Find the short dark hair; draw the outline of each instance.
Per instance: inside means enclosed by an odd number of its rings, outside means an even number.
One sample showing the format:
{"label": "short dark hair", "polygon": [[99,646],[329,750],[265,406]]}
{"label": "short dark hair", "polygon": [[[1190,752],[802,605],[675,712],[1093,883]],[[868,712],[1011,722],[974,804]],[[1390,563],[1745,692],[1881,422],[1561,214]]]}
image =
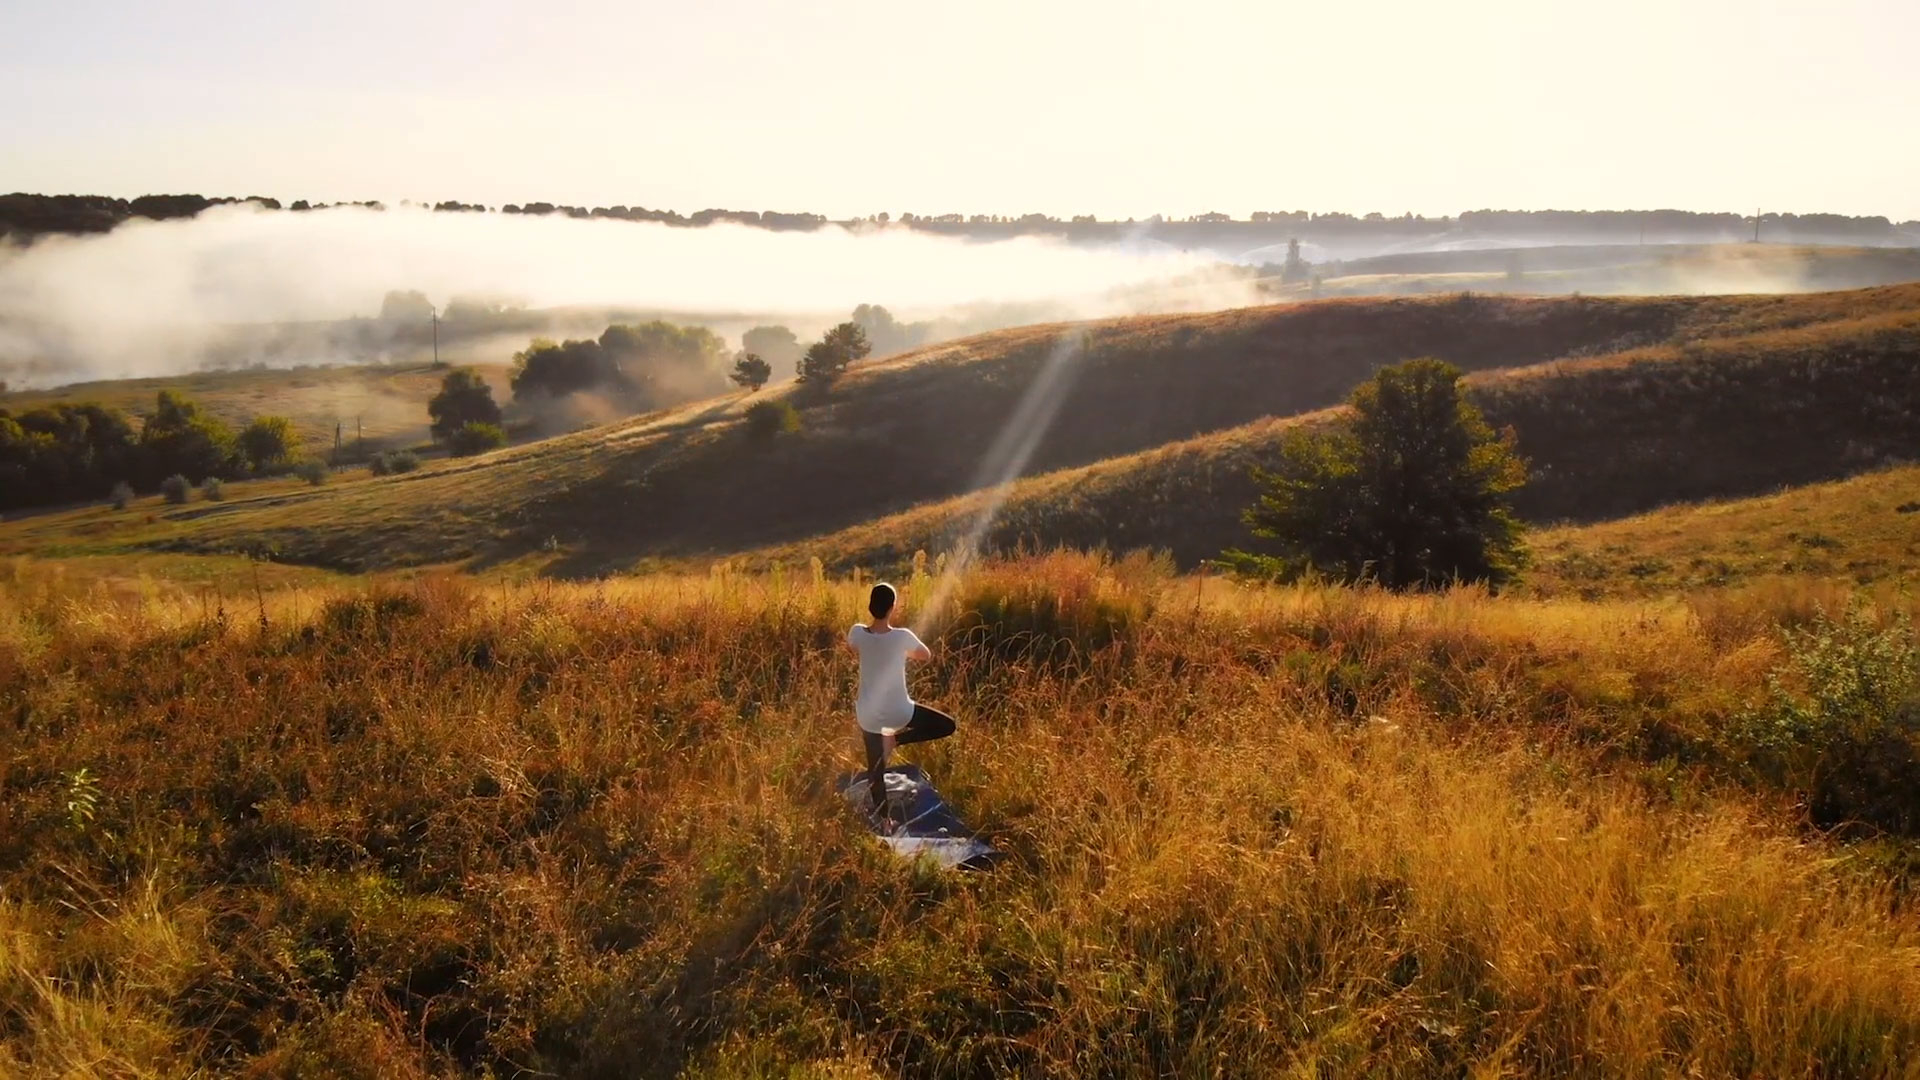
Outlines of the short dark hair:
{"label": "short dark hair", "polygon": [[885,618],[895,607],[897,596],[896,590],[890,584],[882,582],[873,586],[868,603],[868,610],[874,618]]}

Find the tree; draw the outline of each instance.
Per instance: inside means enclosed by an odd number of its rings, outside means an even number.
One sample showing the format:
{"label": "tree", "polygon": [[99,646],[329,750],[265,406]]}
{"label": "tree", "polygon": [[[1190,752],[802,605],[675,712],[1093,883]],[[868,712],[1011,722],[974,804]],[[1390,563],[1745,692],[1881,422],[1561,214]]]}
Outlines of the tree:
{"label": "tree", "polygon": [[253,471],[262,474],[283,470],[294,464],[299,455],[299,439],[291,421],[287,417],[265,415],[255,417],[239,435],[239,450]]}
{"label": "tree", "polygon": [[606,395],[635,410],[657,408],[723,391],[724,341],[704,327],[684,327],[658,320],[638,325],[616,324],[608,326],[598,340],[571,340],[558,344],[546,339],[537,339],[515,357],[511,384],[515,401],[530,402],[540,398],[554,399],[584,392]]}
{"label": "tree", "polygon": [[805,351],[794,332],[785,326],[757,326],[747,331],[742,338],[742,351],[759,355],[775,368],[797,363]]}
{"label": "tree", "polygon": [[408,324],[426,324],[433,318],[434,307],[425,294],[415,290],[393,290],[384,295],[379,318],[384,322]]}
{"label": "tree", "polygon": [[201,412],[196,403],[171,390],[163,390],[158,395],[155,412],[144,423],[140,438],[146,474],[151,478],[178,474],[193,482],[224,473],[232,467],[235,450],[234,438],[226,425],[217,418]]}
{"label": "tree", "polygon": [[820,341],[810,346],[799,362],[798,369],[799,380],[804,383],[829,383],[843,373],[851,363],[867,356],[871,349],[864,329],[854,322],[844,322],[830,329]]}
{"label": "tree", "polygon": [[741,352],[737,358],[732,372],[729,377],[734,383],[745,388],[750,392],[756,391],[764,386],[771,376],[772,368],[770,364],[759,356],[750,352]]}
{"label": "tree", "polygon": [[428,407],[433,439],[446,442],[455,432],[468,423],[498,425],[503,414],[493,398],[491,388],[474,370],[462,368],[451,371],[443,378],[440,391],[430,401]]}
{"label": "tree", "polygon": [[1526,482],[1526,465],[1515,452],[1513,432],[1495,433],[1459,388],[1460,370],[1435,359],[1419,359],[1383,369],[1351,394],[1352,418],[1329,431],[1296,431],[1285,441],[1277,468],[1255,472],[1265,491],[1244,517],[1255,535],[1274,541],[1277,556],[1228,551],[1227,562],[1263,575],[1291,577],[1311,570],[1345,581],[1369,579],[1395,589],[1436,586],[1456,581],[1505,582],[1526,563],[1521,526],[1506,497]]}

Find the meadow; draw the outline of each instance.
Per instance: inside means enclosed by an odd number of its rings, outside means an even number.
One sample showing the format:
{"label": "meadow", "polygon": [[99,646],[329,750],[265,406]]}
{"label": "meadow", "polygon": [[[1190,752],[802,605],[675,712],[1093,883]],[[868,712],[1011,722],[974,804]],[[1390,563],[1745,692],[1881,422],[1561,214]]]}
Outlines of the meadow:
{"label": "meadow", "polygon": [[[0,575],[0,1073],[76,1076],[1166,1076],[1920,1076],[1920,912],[1913,903],[1919,821],[1896,754],[1913,750],[1911,596],[1811,580],[1664,597],[1598,600],[1259,586],[1179,573],[1165,560],[1058,553],[976,565],[962,582],[914,692],[960,716],[954,739],[908,752],[1009,857],[983,874],[936,873],[893,859],[866,835],[831,787],[854,762],[851,659],[838,645],[866,582],[806,564],[578,584],[510,583],[436,574],[361,580],[229,559],[194,582],[158,563],[10,558]],[[911,624],[942,568],[919,559],[904,582]]]}

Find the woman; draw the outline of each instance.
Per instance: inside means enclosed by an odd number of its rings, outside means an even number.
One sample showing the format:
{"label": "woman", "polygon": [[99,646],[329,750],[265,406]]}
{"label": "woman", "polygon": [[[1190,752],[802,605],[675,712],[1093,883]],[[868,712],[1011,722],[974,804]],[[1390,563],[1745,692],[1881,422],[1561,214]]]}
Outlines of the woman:
{"label": "woman", "polygon": [[880,583],[872,588],[868,608],[873,621],[865,625],[856,624],[848,631],[847,644],[858,655],[860,680],[855,712],[866,752],[870,796],[875,812],[884,813],[886,809],[885,766],[894,746],[943,738],[955,730],[955,720],[946,714],[913,701],[908,692],[905,667],[907,660],[931,660],[932,653],[909,628],[892,625],[897,612],[897,592],[890,584]]}

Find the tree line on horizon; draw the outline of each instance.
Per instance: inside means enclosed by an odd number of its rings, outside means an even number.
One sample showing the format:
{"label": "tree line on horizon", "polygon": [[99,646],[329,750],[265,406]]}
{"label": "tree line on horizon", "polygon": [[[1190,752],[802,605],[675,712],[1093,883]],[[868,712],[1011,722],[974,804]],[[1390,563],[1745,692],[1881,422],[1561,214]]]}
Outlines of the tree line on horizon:
{"label": "tree line on horizon", "polygon": [[[1179,218],[1161,214],[1121,221],[1084,213],[1063,218],[1038,212],[1020,215],[881,213],[839,221],[822,214],[709,208],[685,216],[676,211],[624,205],[590,207],[532,201],[491,206],[454,200],[416,203],[403,199],[400,205],[454,213],[488,213],[643,221],[694,228],[725,224],[776,230],[815,230],[829,225],[907,228],[946,233],[1008,235],[1035,232],[1076,233],[1146,227],[1191,230],[1246,229],[1264,234],[1276,228],[1345,235],[1459,228],[1519,235],[1546,233],[1634,236],[1645,230],[1659,234],[1695,232],[1705,236],[1737,233],[1755,226],[1755,215],[1677,210],[1469,210],[1453,216],[1261,210],[1242,220],[1215,211]],[[303,212],[337,206],[387,209],[378,199],[328,204],[299,199],[286,203],[267,196],[209,197],[196,194],[156,194],[127,199],[106,196],[17,192],[0,196],[0,235],[80,234],[104,232],[131,218],[162,220],[191,217],[216,206],[251,203],[265,210]],[[1920,220],[1895,222],[1883,215],[1761,213],[1758,224],[1787,236],[1820,236],[1861,240],[1910,238],[1920,243]]]}

